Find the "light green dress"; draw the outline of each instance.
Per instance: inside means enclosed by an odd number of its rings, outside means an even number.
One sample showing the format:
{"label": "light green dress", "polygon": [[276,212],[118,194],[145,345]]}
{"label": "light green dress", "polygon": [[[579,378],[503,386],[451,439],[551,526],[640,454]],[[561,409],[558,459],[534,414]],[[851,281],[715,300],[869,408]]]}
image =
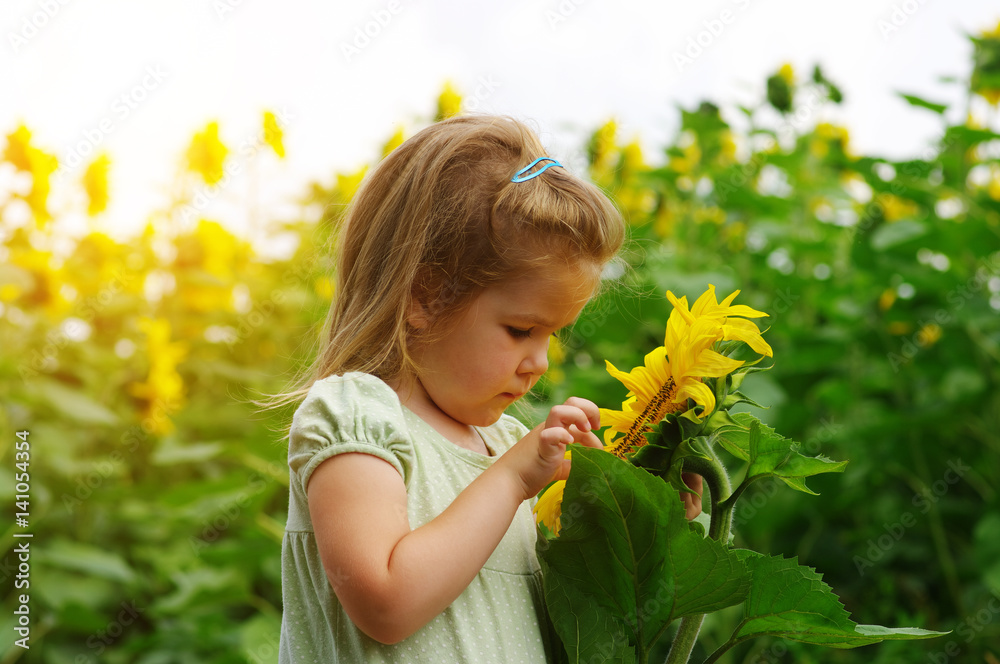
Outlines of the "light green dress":
{"label": "light green dress", "polygon": [[528,431],[521,423],[506,414],[494,425],[478,429],[494,456],[486,457],[451,443],[401,404],[395,392],[376,377],[357,372],[318,380],[294,415],[289,446],[290,488],[289,512],[282,548],[283,612],[279,664],[390,662],[533,664],[546,661],[550,646],[542,594],[540,569],[534,552],[536,532],[528,501],[521,504],[506,535],[471,584],[446,610],[406,640],[394,645],[379,644],[356,628],[339,603],[321,563],[307,503],[306,487],[311,474],[323,461],[339,453],[362,452],[381,458],[398,470],[406,486],[409,524],[414,530],[440,514],[470,482]]}

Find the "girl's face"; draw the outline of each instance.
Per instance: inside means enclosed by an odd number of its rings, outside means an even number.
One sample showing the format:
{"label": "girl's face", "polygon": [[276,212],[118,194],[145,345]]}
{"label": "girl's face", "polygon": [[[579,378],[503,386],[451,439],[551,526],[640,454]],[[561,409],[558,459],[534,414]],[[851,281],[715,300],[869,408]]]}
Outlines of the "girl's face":
{"label": "girl's face", "polygon": [[[476,297],[444,336],[431,344],[417,346],[412,351],[421,369],[408,407],[426,418],[430,415],[449,424],[487,426],[497,421],[506,408],[530,390],[548,367],[547,352],[551,334],[574,322],[596,288],[599,271],[590,265],[560,263],[550,267],[538,268],[523,276],[489,287]],[[411,325],[423,327],[420,317],[411,316]]]}

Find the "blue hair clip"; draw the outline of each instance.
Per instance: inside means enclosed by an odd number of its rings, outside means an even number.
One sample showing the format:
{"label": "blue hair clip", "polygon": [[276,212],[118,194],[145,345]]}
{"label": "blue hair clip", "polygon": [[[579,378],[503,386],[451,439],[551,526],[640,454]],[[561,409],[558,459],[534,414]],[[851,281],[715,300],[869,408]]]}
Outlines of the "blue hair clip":
{"label": "blue hair clip", "polygon": [[[529,165],[516,172],[513,178],[511,178],[511,182],[517,183],[526,181],[536,177],[549,168],[555,166],[562,167],[561,163],[550,157],[541,157],[531,162]],[[552,162],[546,164],[537,170],[527,175],[521,175],[531,170],[537,164],[543,161]]]}

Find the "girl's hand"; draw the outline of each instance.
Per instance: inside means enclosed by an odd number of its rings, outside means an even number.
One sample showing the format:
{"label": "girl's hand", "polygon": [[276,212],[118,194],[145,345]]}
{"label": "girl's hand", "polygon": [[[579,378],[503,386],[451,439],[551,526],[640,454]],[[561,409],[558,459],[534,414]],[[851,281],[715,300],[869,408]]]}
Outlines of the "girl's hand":
{"label": "girl's hand", "polygon": [[683,492],[680,494],[685,510],[685,515],[688,520],[692,519],[699,515],[702,511],[702,499],[701,494],[703,490],[703,480],[702,476],[692,473],[682,473],[682,479],[687,486],[695,491],[693,492]]}
{"label": "girl's hand", "polygon": [[601,426],[599,408],[591,401],[573,396],[562,405],[554,406],[543,424],[535,428],[505,454],[497,463],[504,463],[515,473],[522,486],[525,499],[531,498],[551,481],[567,478],[571,461],[564,458],[567,444],[574,442],[601,449],[603,445],[593,431]]}

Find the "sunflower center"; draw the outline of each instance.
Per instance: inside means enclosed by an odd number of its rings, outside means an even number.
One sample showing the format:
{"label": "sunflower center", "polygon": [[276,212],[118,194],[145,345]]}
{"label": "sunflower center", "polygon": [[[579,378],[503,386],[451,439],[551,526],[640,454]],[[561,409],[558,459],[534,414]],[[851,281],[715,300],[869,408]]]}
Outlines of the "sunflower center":
{"label": "sunflower center", "polygon": [[671,376],[660,388],[650,400],[640,415],[636,418],[619,445],[612,450],[613,454],[623,459],[626,453],[645,444],[643,436],[649,425],[658,423],[667,414],[680,409],[681,405],[674,402],[676,394],[676,383]]}

